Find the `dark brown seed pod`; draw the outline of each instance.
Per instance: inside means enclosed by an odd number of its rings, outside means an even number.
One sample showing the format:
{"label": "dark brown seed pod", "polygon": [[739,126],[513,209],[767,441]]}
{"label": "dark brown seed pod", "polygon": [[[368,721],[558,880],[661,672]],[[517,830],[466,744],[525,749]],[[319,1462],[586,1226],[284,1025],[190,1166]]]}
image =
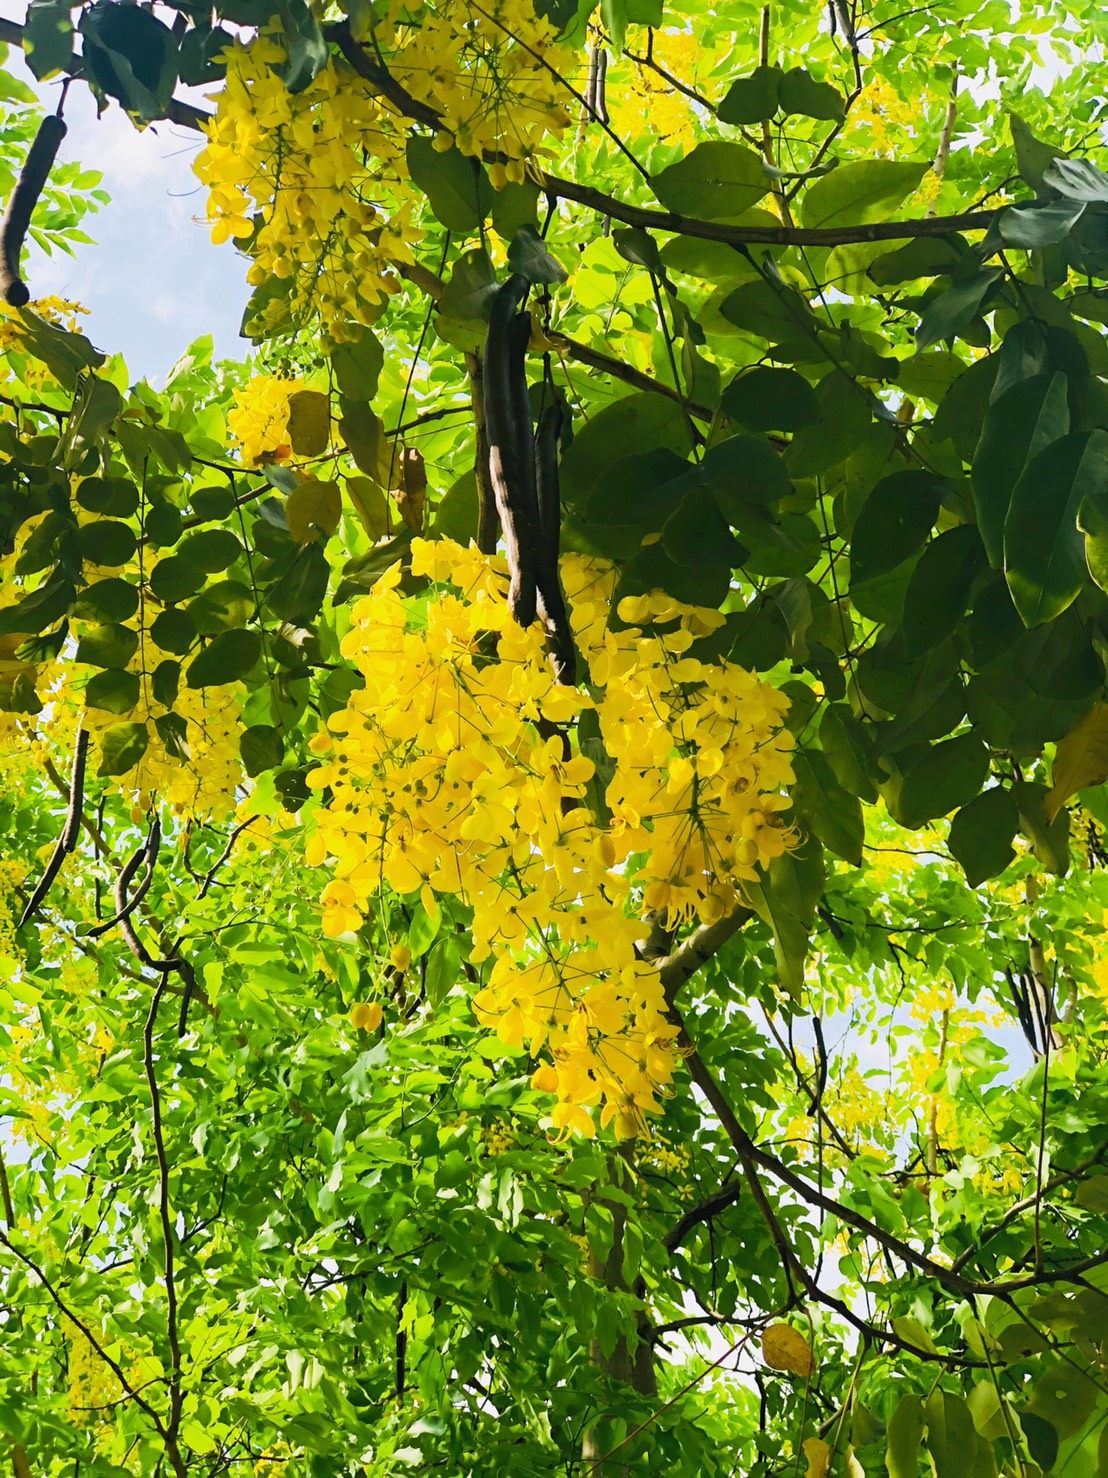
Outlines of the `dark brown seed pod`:
{"label": "dark brown seed pod", "polygon": [[513,274],[499,290],[492,304],[484,354],[484,392],[490,475],[503,532],[510,575],[509,606],[519,625],[530,625],[537,612],[536,569],[537,504],[534,485],[533,434],[525,371],[527,345],[530,334],[530,315],[515,312],[528,287],[521,275]]}
{"label": "dark brown seed pod", "polygon": [[30,300],[30,292],[20,275],[20,257],[35,207],[47,182],[61,143],[67,132],[67,126],[61,117],[52,114],[45,116],[42,120],[8,204],[0,229],[0,294],[11,307],[22,307]]}
{"label": "dark brown seed pod", "polygon": [[561,517],[558,463],[558,445],[563,419],[562,407],[556,402],[546,406],[540,417],[535,444],[535,486],[541,541],[537,566],[538,608],[547,632],[549,653],[557,680],[567,686],[576,683],[576,652],[559,574],[560,522]]}

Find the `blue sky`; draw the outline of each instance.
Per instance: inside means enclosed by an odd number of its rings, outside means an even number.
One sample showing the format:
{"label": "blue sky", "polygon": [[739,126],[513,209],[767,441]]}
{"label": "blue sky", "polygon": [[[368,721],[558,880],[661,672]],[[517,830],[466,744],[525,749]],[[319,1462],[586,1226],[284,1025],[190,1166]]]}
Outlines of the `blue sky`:
{"label": "blue sky", "polygon": [[[123,353],[133,379],[161,380],[187,344],[201,333],[212,333],[217,357],[243,359],[250,345],[237,334],[247,295],[244,261],[229,244],[215,248],[202,221],[205,195],[190,167],[201,145],[200,135],[164,122],[139,132],[114,103],[99,120],[89,89],[77,83],[69,91],[64,112],[70,129],[60,156],[100,170],[112,202],[84,224],[95,245],[78,247],[75,258],[58,251],[49,258],[33,247],[25,260],[25,275],[35,297],[56,294],[76,300],[91,310],[81,326],[102,351]],[[11,51],[4,66],[35,87],[54,109],[59,83],[35,84],[18,53]],[[8,2],[0,12],[22,22],[22,6]]]}

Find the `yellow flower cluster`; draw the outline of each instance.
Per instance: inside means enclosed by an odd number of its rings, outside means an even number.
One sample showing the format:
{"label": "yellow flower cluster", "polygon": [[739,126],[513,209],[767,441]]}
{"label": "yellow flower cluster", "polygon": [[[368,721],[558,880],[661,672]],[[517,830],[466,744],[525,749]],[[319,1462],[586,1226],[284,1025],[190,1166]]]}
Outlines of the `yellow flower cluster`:
{"label": "yellow flower cluster", "polygon": [[227,415],[228,428],[240,448],[243,461],[247,466],[256,466],[264,462],[287,462],[293,454],[288,431],[290,398],[299,388],[298,382],[270,375],[257,375],[235,390],[232,406]]}
{"label": "yellow flower cluster", "polygon": [[[688,650],[723,619],[715,611],[683,606],[661,592],[620,602],[620,630],[608,624],[616,572],[606,564],[568,555],[562,567],[574,636],[588,674],[588,690],[556,683],[538,625],[523,630],[508,614],[506,562],[447,541],[412,541],[412,569],[440,586],[419,608],[402,598],[396,566],[355,606],[342,649],[366,680],[311,744],[324,761],[308,778],[322,797],[308,845],[308,862],[332,865],[334,875],[323,891],[324,931],[334,938],[359,928],[384,885],[437,911],[436,895],[456,897],[472,911],[472,963],[492,962],[474,1003],[477,1014],[510,1049],[549,1056],[532,1081],[557,1097],[552,1122],[564,1131],[594,1132],[593,1107],[623,1135],[633,1134],[671,1080],[677,1053],[657,968],[640,957],[649,913],[675,928],[686,921],[714,919],[737,904],[742,885],[791,842],[782,820],[793,739],[781,726],[788,700],[733,663],[700,663]],[[569,737],[584,713],[592,715],[612,777],[601,785],[596,762]]]}
{"label": "yellow flower cluster", "polygon": [[614,79],[611,74],[606,97],[610,126],[624,142],[640,137],[646,124],[652,136],[666,143],[692,147],[698,136],[696,108],[694,101],[665,79],[664,72],[694,87],[698,71],[706,61],[705,51],[692,31],[655,30],[653,36],[651,56],[661,71],[644,63],[625,58],[627,76],[622,65]]}
{"label": "yellow flower cluster", "polygon": [[[256,287],[275,279],[288,284],[287,302],[279,291],[261,311],[269,328],[291,312],[297,322],[318,316],[334,336],[348,322],[373,323],[398,285],[396,266],[412,260],[410,245],[420,237],[410,217],[425,197],[411,182],[405,155],[411,124],[342,58],[334,56],[303,91],[290,93],[279,74],[286,52],[272,36],[264,34],[226,49],[227,77],[195,171],[206,186],[213,241],[242,241],[254,260],[247,277]],[[364,49],[421,105],[431,109],[443,122],[435,147],[456,147],[475,158],[490,150],[502,158],[490,168],[494,186],[521,179],[545,137],[569,123],[564,87],[553,64],[555,30],[523,0],[488,0],[487,6],[454,0],[414,7],[404,0],[391,0],[377,8]]]}

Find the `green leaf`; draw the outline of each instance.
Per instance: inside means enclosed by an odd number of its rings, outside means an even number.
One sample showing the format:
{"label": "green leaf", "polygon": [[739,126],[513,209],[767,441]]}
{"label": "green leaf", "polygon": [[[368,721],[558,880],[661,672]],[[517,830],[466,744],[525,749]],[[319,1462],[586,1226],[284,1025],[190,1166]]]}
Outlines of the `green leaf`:
{"label": "green leaf", "polygon": [[168,707],[175,701],[179,687],[180,663],[170,659],[164,659],[155,667],[151,676],[151,689],[156,702]]}
{"label": "green leaf", "polygon": [[928,650],[951,636],[964,615],[971,591],[978,577],[987,566],[984,550],[977,529],[970,525],[960,525],[939,535],[927,545],[912,572],[905,595],[901,626],[906,647],[912,655]]}
{"label": "green leaf", "polygon": [[1096,204],[1108,204],[1108,173],[1100,169],[1087,159],[1068,159],[1061,155],[1057,155],[1044,171],[1043,183],[1055,189],[1070,200]]}
{"label": "green leaf", "polygon": [[969,1408],[961,1397],[943,1390],[933,1390],[924,1407],[927,1429],[927,1446],[934,1463],[936,1478],[971,1478],[976,1454],[977,1438]]}
{"label": "green leaf", "polygon": [[80,639],[76,654],[77,661],[104,668],[126,668],[138,645],[138,633],[120,624],[109,624],[90,629]]}
{"label": "green leaf", "polygon": [[778,89],[778,97],[782,112],[787,115],[799,115],[831,122],[839,122],[845,115],[845,99],[842,93],[831,84],[817,80],[805,68],[797,67],[787,71],[782,75]]}
{"label": "green leaf", "polygon": [[86,706],[117,714],[127,713],[133,709],[139,700],[140,692],[140,679],[138,674],[118,669],[106,669],[93,675],[86,686],[85,693]]}
{"label": "green leaf", "polygon": [[177,79],[177,43],[169,27],[151,13],[137,5],[119,4],[112,0],[98,0],[80,19],[79,29],[84,39],[83,51],[86,67],[97,89],[121,102],[126,110],[148,121],[165,116]]}
{"label": "green leaf", "polygon": [[249,673],[260,657],[262,640],[258,632],[242,628],[220,632],[193,660],[186,671],[186,685],[191,688],[217,686],[237,681]]}
{"label": "green leaf", "polygon": [[157,599],[167,604],[173,604],[194,594],[203,586],[205,577],[201,569],[177,555],[171,555],[157,561],[150,574],[150,587]]}
{"label": "green leaf", "polygon": [[1026,250],[1041,249],[1066,240],[1086,209],[1083,202],[1062,201],[1043,204],[1008,207],[997,216],[997,226],[1004,244]]}
{"label": "green leaf", "polygon": [[745,146],[727,141],[715,140],[698,144],[682,159],[664,169],[652,178],[652,189],[662,205],[677,214],[709,220],[732,219],[757,203],[770,190],[760,155]]}
{"label": "green leaf", "polygon": [[492,223],[498,234],[505,240],[511,240],[522,225],[536,225],[538,199],[541,192],[539,186],[529,179],[519,182],[509,182],[494,192],[492,206]]}
{"label": "green leaf", "polygon": [[889,1422],[886,1435],[887,1445],[885,1464],[889,1478],[918,1478],[924,1424],[923,1403],[920,1396],[912,1392],[907,1392],[900,1398]]}
{"label": "green leaf", "polygon": [[240,752],[247,775],[252,778],[281,764],[284,754],[284,740],[279,730],[269,725],[254,725],[245,729],[240,736],[239,743]]}
{"label": "green leaf", "polygon": [[1064,804],[1077,792],[1099,784],[1108,778],[1108,703],[1101,702],[1094,705],[1058,743],[1052,770],[1052,787],[1045,799],[1044,808],[1047,822],[1052,823]]}
{"label": "green leaf", "polygon": [[872,747],[860,722],[846,704],[834,703],[826,705],[820,726],[819,735],[821,747],[834,774],[847,791],[869,805],[876,801],[878,793],[872,777],[874,766]]}
{"label": "green leaf", "polygon": [[236,535],[225,529],[206,529],[189,532],[178,546],[178,557],[206,573],[218,573],[229,567],[243,552],[243,547]]}
{"label": "green leaf", "polygon": [[827,758],[820,751],[798,750],[793,754],[792,761],[795,776],[794,801],[801,819],[828,849],[856,866],[861,864],[863,854],[864,824],[860,800],[843,788],[836,777]]}
{"label": "green leaf", "polygon": [[817,906],[822,895],[825,877],[822,848],[817,838],[809,835],[799,847],[775,859],[761,875],[758,883],[745,885],[751,904],[773,933],[775,955],[781,987],[795,999],[803,989],[804,965]]}
{"label": "green leaf", "polygon": [[35,78],[41,81],[65,69],[73,53],[74,29],[71,21],[72,7],[67,0],[32,0],[27,9],[23,41],[28,66]]}
{"label": "green leaf", "polygon": [[127,563],[134,554],[137,547],[136,535],[127,524],[114,520],[98,520],[84,525],[80,531],[81,552],[84,560],[92,564],[109,567],[121,566]]}
{"label": "green leaf", "polygon": [[653,450],[663,450],[677,455],[686,454],[689,448],[688,431],[679,405],[654,393],[636,392],[622,398],[594,414],[575,436],[564,456],[560,471],[561,489],[564,502],[571,510],[584,504],[607,469],[621,457]]}
{"label": "green leaf", "polygon": [[101,777],[121,775],[129,771],[141,760],[147,749],[149,741],[148,729],[144,722],[130,722],[109,726],[100,736],[100,761],[98,773]]}
{"label": "green leaf", "polygon": [[427,197],[434,215],[448,230],[465,234],[477,231],[490,212],[493,194],[486,171],[479,161],[463,154],[455,145],[442,152],[435,149],[432,136],[414,135],[408,141],[406,152],[408,171],[413,182]]}
{"label": "green leaf", "polygon": [[1069,865],[1069,812],[1062,809],[1052,822],[1047,820],[1045,805],[1047,792],[1046,787],[1035,782],[1017,782],[1012,789],[1019,808],[1021,833],[1030,841],[1033,853],[1048,871],[1060,876],[1065,875]]}
{"label": "green leaf", "polygon": [[1027,463],[1014,489],[1005,525],[1004,546],[1005,572],[1014,603],[1025,625],[1031,628],[1056,617],[1074,601],[1088,578],[1083,537],[1077,525],[1078,512],[1087,498],[1103,492],[1108,483],[1108,432],[1098,430],[1088,433],[1070,433],[1047,446]]}
{"label": "green leaf", "polygon": [[507,262],[512,271],[520,274],[530,283],[538,285],[551,285],[565,282],[568,275],[564,267],[551,255],[536,228],[531,225],[521,225],[507,251]]}
{"label": "green leaf", "polygon": [[1060,373],[1042,373],[1015,383],[989,405],[982,427],[980,440],[973,459],[972,486],[979,529],[990,563],[997,569],[1003,568],[1004,529],[1015,485],[1026,464],[1048,445],[1064,436],[1070,428],[1067,378]]}
{"label": "green leaf", "polygon": [[475,475],[472,469],[468,469],[451,485],[435,507],[433,519],[433,532],[436,537],[453,539],[464,546],[477,537],[479,509]]}
{"label": "green leaf", "polygon": [[313,390],[296,391],[289,398],[288,431],[292,447],[297,456],[309,458],[321,456],[327,449],[330,438],[331,419],[329,397],[322,392]]}
{"label": "green leaf", "polygon": [[964,871],[969,885],[974,888],[987,880],[1003,873],[1015,855],[1012,843],[1019,826],[1019,809],[1014,796],[1003,787],[994,787],[982,792],[956,813],[952,820],[948,840],[949,849]]}
{"label": "green leaf", "polygon": [[623,567],[612,603],[613,611],[625,596],[644,593],[656,589],[664,590],[678,600],[689,604],[716,607],[721,603],[730,585],[731,568],[728,563],[714,562],[696,567],[680,564],[671,558],[660,544],[653,544],[641,550]]}
{"label": "green leaf", "polygon": [[1019,1412],[1019,1422],[1027,1441],[1028,1454],[1043,1472],[1051,1472],[1058,1457],[1059,1445],[1059,1432],[1052,1423],[1032,1412]]}
{"label": "green leaf", "polygon": [[814,388],[794,369],[759,366],[740,374],[724,390],[720,404],[721,412],[753,430],[793,432],[819,419],[819,405]]}
{"label": "green leaf", "polygon": [[[483,343],[485,322],[492,302],[500,286],[496,271],[484,249],[476,248],[464,253],[457,261],[438,303],[437,325],[448,341],[467,349],[479,349]],[[371,468],[361,467],[365,471],[373,475]]]}
{"label": "green leaf", "polygon": [[342,324],[342,339],[331,351],[330,359],[337,384],[342,395],[356,401],[370,401],[376,393],[384,359],[384,349],[379,339],[368,327],[355,323]]}
{"label": "green leaf", "polygon": [[696,568],[719,563],[733,564],[741,557],[742,551],[711,494],[702,488],[692,488],[684,497],[662,527],[662,546],[668,556],[679,564]]}
{"label": "green leaf", "polygon": [[826,227],[845,223],[860,224],[879,219],[887,219],[918,186],[931,166],[927,163],[875,159],[844,162],[808,186],[802,194],[799,212],[800,223],[806,228]]}
{"label": "green leaf", "polygon": [[924,311],[916,331],[916,352],[922,352],[938,342],[963,335],[982,313],[987,298],[1002,282],[1002,272],[996,268],[984,268],[957,282],[930,300]]}
{"label": "green leaf", "polygon": [[130,618],[138,610],[139,598],[137,587],[121,577],[109,577],[86,586],[79,595],[73,614],[80,619],[98,618],[103,621],[122,622]]}
{"label": "green leaf", "polygon": [[115,518],[128,518],[136,512],[139,506],[140,498],[138,487],[129,479],[120,477],[106,478],[95,476],[82,479],[77,488],[76,498],[79,505],[88,511],[108,515]]}
{"label": "green leaf", "polygon": [[793,492],[793,485],[781,456],[763,437],[736,435],[716,443],[705,455],[696,473],[699,481],[711,491],[725,516],[737,526],[752,507],[764,507],[779,503]]}
{"label": "green leaf", "polygon": [[975,733],[968,733],[931,746],[905,769],[897,798],[894,819],[910,830],[917,830],[928,821],[939,818],[968,803],[979,792],[988,772],[989,752]]}
{"label": "green leaf", "polygon": [[255,611],[254,597],[248,587],[237,581],[229,580],[212,584],[188,604],[187,615],[196,632],[202,635],[213,635],[241,625],[253,616]]}
{"label": "green leaf", "polygon": [[922,546],[937,518],[945,481],[931,473],[914,469],[894,473],[880,480],[862,505],[854,524],[850,551],[852,584],[862,584],[900,565]]}
{"label": "green leaf", "polygon": [[1098,1385],[1071,1360],[1059,1358],[1051,1362],[1035,1381],[1033,1394],[1027,1409],[1034,1415],[1051,1424],[1062,1437],[1072,1436],[1081,1428],[1096,1408],[1098,1396]]}
{"label": "green leaf", "polygon": [[329,58],[329,47],[318,19],[304,0],[278,0],[276,10],[281,19],[286,58],[279,68],[279,74],[290,92],[295,94],[304,90],[326,66]]}
{"label": "green leaf", "polygon": [[1009,110],[1008,117],[1010,131],[1015,150],[1018,171],[1023,180],[1038,193],[1043,192],[1045,172],[1054,161],[1065,157],[1064,152],[1056,147],[1037,138],[1023,119],[1013,111]]}
{"label": "green leaf", "polygon": [[760,65],[749,76],[737,79],[732,83],[716,111],[721,122],[730,125],[743,125],[770,121],[778,108],[778,90],[783,71],[777,66]]}
{"label": "green leaf", "polygon": [[722,317],[747,332],[776,344],[782,344],[799,341],[809,343],[815,340],[817,326],[805,300],[794,287],[762,279],[742,284],[724,297],[718,308]]}

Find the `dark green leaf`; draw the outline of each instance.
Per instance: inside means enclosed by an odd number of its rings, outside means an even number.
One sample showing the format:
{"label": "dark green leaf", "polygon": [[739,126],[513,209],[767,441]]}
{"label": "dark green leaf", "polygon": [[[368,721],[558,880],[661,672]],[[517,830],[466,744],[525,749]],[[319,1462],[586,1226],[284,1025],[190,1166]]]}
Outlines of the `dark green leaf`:
{"label": "dark green leaf", "polygon": [[123,668],[127,666],[138,645],[138,634],[133,630],[120,624],[108,624],[90,629],[80,638],[76,654],[77,661],[104,668]]}
{"label": "dark green leaf", "polygon": [[107,669],[93,675],[86,686],[85,693],[86,706],[117,714],[123,714],[133,709],[139,700],[140,692],[140,679],[138,674],[118,669]]}
{"label": "dark green leaf", "polygon": [[80,532],[82,558],[92,564],[110,567],[123,565],[133,556],[137,547],[136,535],[127,524],[114,520],[104,519],[85,524]]}
{"label": "dark green leaf", "polygon": [[187,563],[208,574],[224,571],[242,552],[242,546],[238,538],[228,530],[218,529],[192,531],[185,536],[178,547],[178,556]]}
{"label": "dark green leaf", "polygon": [[845,98],[839,90],[829,83],[816,80],[805,68],[798,67],[786,71],[781,78],[778,89],[778,98],[782,112],[787,115],[799,115],[836,123],[845,116]]}
{"label": "dark green leaf", "polygon": [[851,583],[864,583],[898,566],[920,548],[935,523],[945,485],[944,480],[924,471],[906,470],[892,474],[878,482],[861,508],[854,525],[851,544]]}
{"label": "dark green leaf", "polygon": [[476,231],[489,214],[493,192],[486,173],[479,161],[464,154],[455,146],[441,152],[436,150],[431,136],[413,135],[408,141],[406,155],[408,171],[413,182],[427,197],[434,215],[447,229],[465,234]]}
{"label": "dark green leaf", "polygon": [[74,32],[71,19],[72,7],[67,0],[31,0],[26,13],[23,43],[29,69],[37,79],[42,80],[65,69],[73,53]]}
{"label": "dark green leaf", "polygon": [[678,214],[713,220],[733,218],[753,206],[769,191],[769,181],[763,169],[761,157],[751,149],[731,141],[713,140],[696,145],[690,153],[654,176],[651,183],[658,200],[668,209]]}
{"label": "dark green leaf", "polygon": [[146,724],[141,722],[129,722],[110,726],[104,730],[100,738],[100,760],[98,774],[103,777],[124,774],[135,766],[142,758],[148,746],[149,736]]}
{"label": "dark green leaf", "polygon": [[1001,787],[994,787],[982,792],[956,813],[952,820],[948,840],[949,849],[964,870],[968,884],[973,887],[1001,874],[1007,867],[1015,855],[1012,842],[1019,825],[1019,808],[1011,792]]}
{"label": "dark green leaf", "polygon": [[76,489],[76,498],[79,505],[88,511],[107,515],[117,518],[128,518],[138,510],[140,498],[138,487],[130,480],[122,477],[105,478],[98,476],[83,478]]}
{"label": "dark green leaf", "polygon": [[885,1463],[889,1478],[918,1478],[920,1456],[922,1445],[924,1421],[922,1397],[913,1392],[907,1392],[900,1397],[889,1423],[887,1433],[887,1448]]}
{"label": "dark green leaf", "polygon": [[906,648],[913,654],[929,649],[950,637],[963,616],[974,583],[987,564],[979,533],[972,525],[960,525],[939,535],[927,545],[912,572],[905,596],[901,624]]}
{"label": "dark green leaf", "polygon": [[742,519],[751,509],[779,503],[793,492],[793,485],[784,462],[769,442],[760,437],[737,435],[716,443],[705,455],[697,472],[698,479],[715,497],[724,515],[738,527]]}
{"label": "dark green leaf", "polygon": [[749,76],[737,79],[732,83],[716,111],[721,122],[731,125],[742,125],[770,121],[778,108],[778,90],[783,71],[777,66],[763,65],[755,68]]}
{"label": "dark green leaf", "polygon": [[1003,276],[999,268],[983,268],[941,292],[928,303],[916,331],[916,347],[918,353],[943,340],[953,339],[966,333],[982,312],[988,297],[1000,284]]}
{"label": "dark green leaf", "polygon": [[138,609],[139,597],[137,588],[127,580],[117,577],[109,577],[86,586],[81,592],[74,608],[74,615],[82,619],[98,618],[104,621],[127,621]]}
{"label": "dark green leaf", "polygon": [[988,771],[989,760],[988,751],[976,734],[968,733],[930,747],[906,768],[898,797],[895,819],[910,830],[917,830],[925,823],[968,803],[980,790]]}
{"label": "dark green leaf", "polygon": [[980,534],[992,566],[1003,569],[1004,528],[1016,483],[1027,462],[1070,430],[1067,377],[1059,373],[1041,373],[1015,383],[988,406],[973,462],[972,484]]}
{"label": "dark green leaf", "polygon": [[280,731],[269,725],[253,725],[244,730],[240,737],[240,751],[247,775],[252,778],[267,770],[275,768],[281,763],[284,752],[284,742]]}
{"label": "dark green leaf", "polygon": [[156,702],[166,707],[170,707],[176,699],[179,686],[180,670],[180,663],[170,659],[164,659],[155,667],[151,676],[151,689]]}
{"label": "dark green leaf", "polygon": [[706,564],[733,563],[741,556],[742,552],[711,494],[702,488],[692,488],[683,498],[662,527],[662,545],[668,556],[679,564],[699,569]]}
{"label": "dark green leaf", "polygon": [[533,225],[521,225],[508,249],[507,260],[512,271],[521,274],[528,282],[539,285],[563,283],[567,278],[566,269],[549,252],[543,239]]}
{"label": "dark green leaf", "polygon": [[254,599],[250,590],[240,582],[228,580],[210,586],[188,604],[187,615],[195,631],[203,635],[213,635],[240,626],[254,614]]}
{"label": "dark green leaf", "polygon": [[774,859],[757,884],[746,884],[751,904],[772,931],[780,984],[791,996],[798,996],[803,987],[804,965],[817,906],[822,895],[825,873],[822,848],[815,836],[809,836],[801,846]]}
{"label": "dark green leaf", "polygon": [[1047,821],[1046,808],[1047,787],[1034,782],[1018,782],[1012,789],[1020,812],[1020,832],[1030,841],[1034,855],[1048,871],[1063,876],[1069,867],[1069,830],[1070,816],[1068,810],[1062,809],[1051,823]]}
{"label": "dark green leaf", "polygon": [[1101,494],[1108,483],[1108,432],[1098,430],[1090,433],[1071,433],[1047,446],[1029,461],[1015,486],[1005,526],[1004,548],[1005,572],[1014,602],[1026,626],[1033,627],[1058,616],[1079,594],[1087,578],[1083,536],[1077,525],[1077,515],[1086,499]]}
{"label": "dark green leaf", "polygon": [[825,708],[819,731],[820,744],[833,773],[846,790],[868,804],[876,801],[878,793],[872,777],[874,766],[872,748],[860,721],[845,704],[833,703]]}
{"label": "dark green leaf", "polygon": [[816,750],[798,750],[792,757],[795,779],[794,800],[801,821],[817,836],[827,849],[855,865],[861,865],[864,836],[864,824],[860,799],[843,788],[836,777],[827,758]]}
{"label": "dark green leaf", "polygon": [[203,586],[205,578],[204,573],[200,568],[176,555],[171,555],[157,561],[150,574],[150,587],[156,598],[167,604],[173,604],[194,594]]}
{"label": "dark green leaf", "polygon": [[1108,204],[1108,174],[1086,159],[1069,159],[1057,154],[1045,169],[1043,175],[1043,182],[1071,200],[1097,204]]}
{"label": "dark green leaf", "polygon": [[724,391],[720,403],[721,411],[752,430],[794,432],[819,418],[819,405],[814,388],[794,369],[759,366],[745,372],[731,382]]}
{"label": "dark green leaf", "polygon": [[186,673],[186,685],[191,688],[201,688],[220,685],[240,680],[248,674],[261,655],[261,637],[258,632],[243,628],[238,628],[219,633],[191,662]]}

